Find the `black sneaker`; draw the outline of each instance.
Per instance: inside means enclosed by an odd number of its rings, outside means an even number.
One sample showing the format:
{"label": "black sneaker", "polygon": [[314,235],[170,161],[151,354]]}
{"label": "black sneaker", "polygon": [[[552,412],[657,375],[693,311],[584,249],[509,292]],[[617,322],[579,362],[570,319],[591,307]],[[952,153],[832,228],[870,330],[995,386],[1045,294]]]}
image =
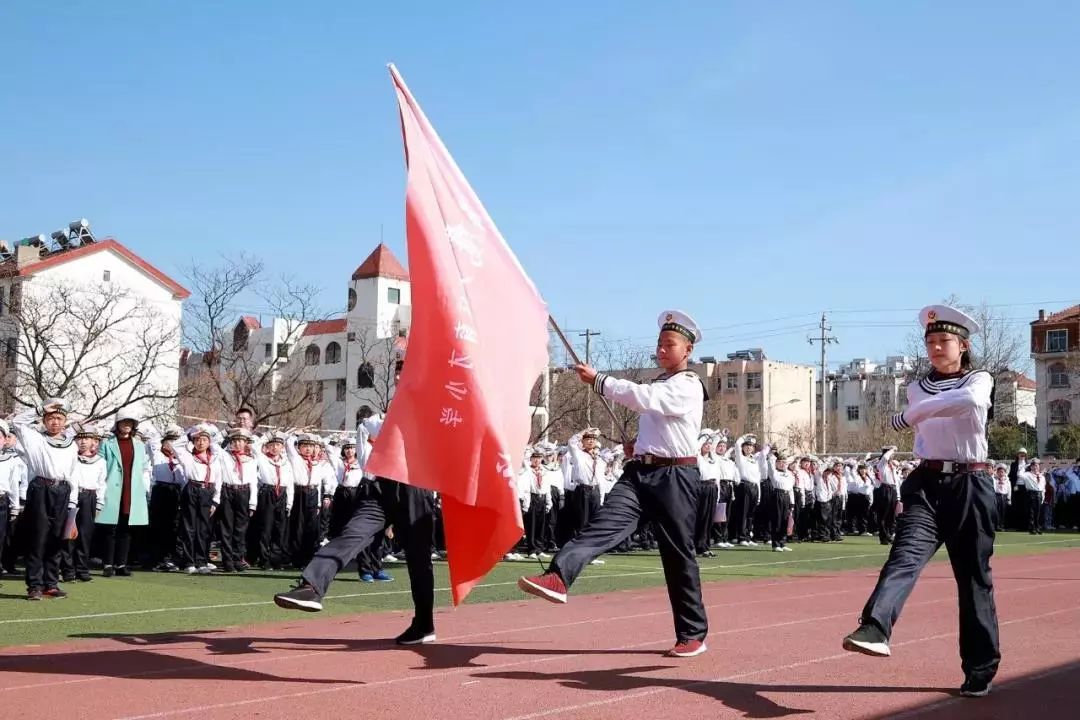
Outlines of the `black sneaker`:
{"label": "black sneaker", "polygon": [[45,598],[58,599],[63,599],[68,597],[68,595],[65,591],[58,587],[53,587],[45,590],[43,594]]}
{"label": "black sneaker", "polygon": [[395,639],[396,644],[404,646],[434,643],[437,639],[434,630],[423,631],[419,629],[415,625],[411,625],[409,628]]}
{"label": "black sneaker", "polygon": [[80,582],[89,582],[93,581],[91,575],[87,574],[85,575],[81,575],[77,576],[77,580]]}
{"label": "black sneaker", "polygon": [[115,573],[115,568],[110,565],[106,565],[103,569],[102,576],[106,578],[114,577]]}
{"label": "black sneaker", "polygon": [[27,597],[27,601],[41,601],[43,598],[43,591],[39,588],[32,588],[28,590]]}
{"label": "black sneaker", "polygon": [[960,691],[961,696],[965,697],[974,698],[984,697],[988,695],[992,687],[992,683],[988,680],[984,680],[968,677],[961,686]]}
{"label": "black sneaker", "polygon": [[888,640],[880,629],[872,623],[863,623],[857,630],[843,639],[843,649],[849,651],[876,657],[887,657],[891,655]]}
{"label": "black sneaker", "polygon": [[115,572],[116,576],[124,577],[128,577],[132,575],[131,571],[124,565],[115,567]]}
{"label": "black sneaker", "polygon": [[61,582],[67,583],[71,583],[75,582],[76,578],[75,574],[67,574],[61,576]]}
{"label": "black sneaker", "polygon": [[280,593],[274,596],[274,603],[284,609],[299,610],[309,612],[317,612],[323,609],[320,598],[313,588],[308,583],[301,583],[294,589],[284,593]]}

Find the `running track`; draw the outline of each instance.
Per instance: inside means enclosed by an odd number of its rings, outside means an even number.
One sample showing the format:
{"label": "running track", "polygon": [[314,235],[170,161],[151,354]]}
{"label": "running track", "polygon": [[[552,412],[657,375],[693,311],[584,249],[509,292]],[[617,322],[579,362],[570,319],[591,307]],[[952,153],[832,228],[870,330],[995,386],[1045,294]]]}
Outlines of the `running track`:
{"label": "running track", "polygon": [[841,637],[851,630],[876,574],[862,571],[705,585],[710,624],[709,653],[690,660],[669,659],[661,654],[674,642],[667,600],[663,588],[571,597],[569,605],[557,606],[534,600],[468,606],[437,615],[440,643],[415,649],[398,649],[386,642],[406,625],[409,616],[401,612],[299,621],[285,613],[281,623],[186,634],[100,638],[34,648],[10,648],[0,652],[0,716],[15,718],[58,712],[89,718],[221,720],[227,718],[459,718],[505,720],[592,718],[776,718],[809,714],[816,718],[913,718],[955,720],[1031,717],[1046,720],[1074,718],[1080,663],[1080,548],[1044,555],[1001,558],[994,563],[1004,660],[993,695],[968,701],[954,696],[961,679],[956,647],[955,588],[946,563],[933,563],[922,577],[894,634],[892,659],[873,659],[840,651]]}

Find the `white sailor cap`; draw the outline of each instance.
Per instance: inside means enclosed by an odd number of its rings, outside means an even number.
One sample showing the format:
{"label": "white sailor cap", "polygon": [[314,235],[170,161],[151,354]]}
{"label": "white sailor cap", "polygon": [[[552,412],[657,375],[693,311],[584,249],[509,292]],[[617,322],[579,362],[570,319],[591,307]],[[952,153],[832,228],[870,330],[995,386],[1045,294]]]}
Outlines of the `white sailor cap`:
{"label": "white sailor cap", "polygon": [[922,309],[919,316],[920,323],[925,329],[925,334],[944,332],[967,338],[980,332],[981,328],[978,322],[963,312],[952,307],[944,305],[931,305]]}
{"label": "white sailor cap", "polygon": [[184,434],[183,429],[178,425],[173,424],[169,426],[165,429],[162,440],[169,441],[180,439]]}
{"label": "white sailor cap", "polygon": [[74,438],[87,437],[101,440],[103,436],[101,428],[97,425],[88,421],[86,422],[77,422],[73,424]]}
{"label": "white sailor cap", "polygon": [[231,441],[238,439],[246,440],[249,442],[253,442],[253,434],[245,428],[237,426],[229,428],[227,435],[227,439]]}
{"label": "white sailor cap", "polygon": [[601,435],[599,428],[591,427],[586,429],[582,433],[582,439],[588,438],[599,439]]}
{"label": "white sailor cap", "polygon": [[66,415],[70,413],[70,405],[64,398],[47,398],[42,406],[42,416],[54,413],[60,413]]}
{"label": "white sailor cap", "polygon": [[702,333],[696,322],[687,314],[678,310],[668,310],[661,313],[658,318],[658,325],[661,332],[666,331],[672,331],[680,334],[687,338],[691,343],[699,343],[702,338]]}
{"label": "white sailor cap", "polygon": [[995,466],[995,470],[1002,469],[1007,470],[1008,466],[1004,463],[998,462]]}
{"label": "white sailor cap", "polygon": [[193,440],[200,436],[204,436],[212,440],[217,429],[205,423],[199,423],[191,428],[189,431],[189,437]]}
{"label": "white sailor cap", "polygon": [[287,439],[286,433],[276,430],[270,432],[266,435],[265,444],[276,443],[284,444]]}
{"label": "white sailor cap", "polygon": [[296,440],[297,444],[303,444],[320,445],[321,443],[320,439],[315,435],[311,433],[299,433]]}
{"label": "white sailor cap", "polygon": [[1033,458],[1031,459],[1030,459],[1028,464],[1030,465],[1034,465],[1038,464],[1041,465],[1041,462],[1039,458]]}

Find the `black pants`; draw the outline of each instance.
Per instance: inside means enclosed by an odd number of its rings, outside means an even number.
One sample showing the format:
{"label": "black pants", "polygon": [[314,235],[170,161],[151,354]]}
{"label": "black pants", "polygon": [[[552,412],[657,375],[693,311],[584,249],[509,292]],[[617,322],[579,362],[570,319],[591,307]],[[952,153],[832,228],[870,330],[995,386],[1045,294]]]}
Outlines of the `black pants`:
{"label": "black pants", "polygon": [[735,489],[735,519],[734,517],[736,539],[740,542],[751,540],[754,518],[760,497],[760,484],[745,482],[740,482]]}
{"label": "black pants", "polygon": [[277,569],[286,565],[288,561],[288,551],[287,535],[288,531],[287,494],[285,489],[261,483],[258,487],[257,507],[251,527],[254,540],[251,544],[254,551],[251,560],[256,564]]}
{"label": "black pants", "polygon": [[296,487],[289,525],[289,539],[292,564],[296,567],[305,567],[314,555],[318,547],[320,530],[319,522],[320,502],[320,489],[316,487]]}
{"label": "black pants", "polygon": [[131,535],[128,514],[120,514],[116,524],[100,524],[103,537],[102,556],[103,565],[107,566],[122,567],[126,566],[130,548]]}
{"label": "black pants", "polygon": [[[2,550],[2,556],[6,559],[8,552],[8,548],[14,528],[14,523],[10,521],[10,515],[11,503],[6,493],[0,493],[0,550]],[[6,565],[3,565],[3,569],[6,569]]]}
{"label": "black pants", "polygon": [[815,520],[814,537],[815,540],[824,542],[832,539],[833,513],[833,505],[831,501],[817,501],[815,506],[817,511]]}
{"label": "black pants", "polygon": [[547,525],[548,513],[547,508],[548,494],[530,493],[530,507],[524,519],[526,543],[526,550],[528,554],[538,554],[546,549],[543,537]]}
{"label": "black pants", "polygon": [[787,534],[788,517],[791,512],[792,504],[788,493],[783,490],[778,490],[774,488],[772,494],[771,539],[772,547],[785,547]]}
{"label": "black pants", "polygon": [[1000,659],[998,627],[990,565],[995,535],[994,526],[996,507],[993,480],[984,472],[949,475],[917,468],[904,482],[902,488],[904,511],[897,524],[897,531],[888,560],[882,570],[876,587],[862,612],[863,622],[874,622],[888,638],[922,569],[944,543],[947,549],[958,591],[960,625],[959,640],[963,671],[967,677],[990,681],[996,673]]}
{"label": "black pants", "polygon": [[869,495],[855,493],[848,496],[848,515],[851,531],[857,535],[861,535],[867,531],[869,516],[870,504],[871,504]]}
{"label": "black pants", "polygon": [[159,482],[154,484],[151,490],[149,509],[150,534],[152,545],[153,559],[156,564],[172,562],[176,549],[181,489],[179,485]]}
{"label": "black pants", "polygon": [[1040,521],[1044,496],[1042,492],[1031,490],[1025,490],[1027,496],[1028,518],[1028,525],[1027,529],[1032,533],[1036,533],[1041,534],[1042,528]]}
{"label": "black pants", "polygon": [[574,536],[578,535],[591,524],[601,506],[601,495],[599,486],[588,486],[580,485],[572,492],[575,505],[575,517]]}
{"label": "black pants", "polygon": [[225,570],[235,569],[246,556],[246,537],[250,514],[250,485],[231,485],[227,484],[222,487],[220,503],[217,512],[220,524],[222,564]]}
{"label": "black pants", "polygon": [[1008,508],[1009,495],[995,492],[996,498],[996,508],[997,512],[995,518],[995,531],[999,532],[1004,530],[1004,525]]}
{"label": "black pants", "polygon": [[576,538],[563,547],[551,563],[550,570],[559,574],[568,588],[589,562],[618,545],[635,531],[642,517],[655,521],[657,538],[678,640],[704,639],[708,629],[694,544],[694,523],[700,488],[700,470],[692,466],[649,467],[631,461],[624,468],[623,475],[607,496],[607,500],[593,522]]}
{"label": "black pants", "polygon": [[564,505],[564,497],[561,488],[552,487],[550,490],[551,501],[551,510],[547,513],[543,537],[543,546],[546,551],[555,551],[558,547],[557,531],[560,513],[562,512]]}
{"label": "black pants", "polygon": [[61,557],[61,575],[66,579],[75,578],[88,578],[90,574],[90,554],[95,525],[94,519],[96,512],[96,490],[80,490],[78,495],[76,524],[77,536],[75,540],[65,540],[64,547]]}
{"label": "black pants", "polygon": [[699,499],[696,511],[695,536],[695,549],[700,554],[709,552],[712,527],[719,492],[716,481],[702,481],[699,490]]}
{"label": "black pants", "polygon": [[193,566],[197,568],[206,566],[209,562],[209,553],[211,537],[210,510],[213,502],[214,488],[211,484],[198,483],[189,481],[183,488],[180,495],[180,526],[177,553],[180,560],[178,564],[182,567]]}
{"label": "black pants", "polygon": [[831,536],[833,540],[837,540],[842,539],[845,510],[845,497],[838,495],[832,499],[832,521]]}
{"label": "black pants", "polygon": [[883,485],[874,490],[876,509],[876,515],[878,519],[879,531],[879,538],[882,543],[891,542],[896,532],[896,515],[897,493],[896,488],[891,485]]}
{"label": "black pants", "polygon": [[34,478],[29,482],[25,507],[22,511],[21,519],[27,526],[26,570],[25,575],[28,590],[36,588],[44,590],[57,587],[59,580],[59,566],[63,543],[62,534],[67,517],[70,486],[67,481],[56,481]]}
{"label": "black pants", "polygon": [[361,499],[356,503],[351,517],[337,537],[318,549],[311,561],[303,571],[303,578],[321,598],[325,595],[335,576],[349,563],[381,536],[388,526],[393,525],[395,537],[404,547],[415,611],[414,626],[425,631],[433,630],[434,582],[431,556],[434,501],[430,491],[380,479],[376,493]]}

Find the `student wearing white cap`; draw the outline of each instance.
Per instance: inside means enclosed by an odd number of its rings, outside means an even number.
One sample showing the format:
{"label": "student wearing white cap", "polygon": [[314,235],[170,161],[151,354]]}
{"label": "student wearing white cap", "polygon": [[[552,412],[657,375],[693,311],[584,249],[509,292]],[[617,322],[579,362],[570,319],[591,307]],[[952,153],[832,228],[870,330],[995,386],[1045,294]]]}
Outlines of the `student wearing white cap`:
{"label": "student wearing white cap", "polygon": [[717,435],[714,442],[714,449],[713,454],[716,459],[717,489],[717,499],[713,527],[713,535],[716,547],[726,549],[733,547],[729,535],[729,520],[731,516],[733,502],[735,495],[735,487],[738,482],[738,471],[732,456],[734,449],[729,447],[726,434],[722,432]]}
{"label": "student wearing white cap", "polygon": [[1033,458],[1027,464],[1026,468],[1018,472],[1019,485],[1025,491],[1027,512],[1027,529],[1031,535],[1042,534],[1042,526],[1040,522],[1040,515],[1046,492],[1046,477],[1042,470],[1042,462],[1037,458]]}
{"label": "student wearing white cap", "polygon": [[601,458],[599,445],[600,431],[596,428],[588,428],[570,437],[568,444],[568,452],[564,461],[568,466],[568,491],[574,517],[574,532],[575,536],[581,533],[592,521],[602,504],[601,483],[607,471],[607,463]]}
{"label": "student wearing white cap", "polygon": [[30,409],[12,418],[12,428],[19,441],[30,480],[20,522],[26,524],[26,580],[28,600],[39,601],[44,597],[60,599],[68,595],[59,587],[59,566],[65,526],[77,507],[78,488],[71,480],[77,458],[77,448],[67,428],[70,407],[65,400],[54,398],[46,401],[40,411],[41,429],[34,426],[39,411]]}
{"label": "student wearing white cap", "polygon": [[242,572],[249,567],[246,558],[246,540],[250,517],[254,514],[258,501],[258,462],[252,453],[253,434],[245,427],[231,427],[227,433],[228,447],[221,457],[223,469],[221,496],[218,511],[218,519],[220,529],[222,572]]}
{"label": "student wearing white cap", "polygon": [[907,386],[908,408],[892,418],[894,429],[914,429],[914,454],[923,460],[902,483],[901,494],[904,510],[898,521],[895,539],[875,589],[862,611],[860,628],[844,639],[843,648],[874,656],[888,656],[891,632],[922,569],[944,543],[947,549],[957,586],[960,624],[959,641],[964,681],[959,690],[964,697],[981,697],[988,693],[1000,662],[998,627],[990,565],[995,535],[996,504],[993,480],[987,471],[987,424],[994,381],[989,372],[973,369],[970,354],[970,336],[981,330],[977,322],[962,312],[948,306],[928,306],[919,315],[925,330],[925,343],[932,370],[927,376]]}
{"label": "student wearing white cap", "polygon": [[249,562],[256,564],[260,569],[280,569],[289,564],[288,540],[287,536],[290,514],[294,501],[294,485],[293,466],[286,454],[287,435],[277,430],[267,435],[256,455],[258,464],[258,478],[256,512],[252,519],[249,547]]}
{"label": "student wearing white cap", "polygon": [[72,481],[78,489],[77,513],[76,520],[77,538],[66,541],[61,563],[63,582],[81,581],[87,582],[91,581],[90,566],[90,554],[95,525],[95,517],[104,506],[107,493],[107,473],[106,464],[99,451],[102,434],[101,429],[94,424],[75,422],[72,427],[78,451],[77,461],[72,476]]}
{"label": "student wearing white cap", "polygon": [[635,531],[642,516],[656,521],[659,547],[675,623],[675,645],[668,653],[676,657],[689,657],[704,653],[708,628],[694,543],[694,523],[699,491],[698,444],[706,392],[699,376],[687,368],[695,344],[702,339],[697,324],[685,313],[670,311],[660,314],[656,359],[664,372],[651,383],[641,384],[605,375],[584,364],[575,367],[580,379],[602,396],[640,413],[638,434],[621,477],[591,525],[561,549],[544,575],[520,578],[518,584],[523,591],[556,603],[566,603],[568,589],[587,564],[599,555],[614,548]]}
{"label": "student wearing white cap", "polygon": [[897,449],[895,445],[883,448],[882,453],[875,465],[876,470],[873,508],[877,520],[880,544],[888,546],[892,543],[896,527],[896,507],[899,496],[899,489],[900,483],[896,465],[892,458]]}
{"label": "student wearing white cap", "polygon": [[733,456],[738,472],[740,481],[735,490],[734,512],[731,521],[734,526],[733,532],[738,545],[745,547],[752,547],[757,545],[754,539],[754,519],[761,497],[762,468],[768,469],[765,460],[757,449],[757,441],[753,435],[745,434],[736,440]]}
{"label": "student wearing white cap", "polygon": [[179,569],[175,563],[181,490],[187,481],[186,474],[174,450],[174,444],[185,442],[183,429],[176,425],[169,425],[161,435],[154,426],[147,426],[149,455],[152,468],[149,508],[149,523],[152,551],[153,569],[158,572],[171,572]]}
{"label": "student wearing white cap", "polygon": [[180,516],[177,549],[181,566],[188,575],[209,575],[214,569],[209,560],[210,545],[212,532],[211,519],[220,501],[225,468],[221,461],[219,445],[213,441],[218,429],[206,423],[201,423],[190,428],[187,434],[191,441],[191,449],[182,441],[173,442],[173,449],[176,456],[184,470],[186,481],[181,491],[178,511]]}
{"label": "student wearing white cap", "polygon": [[524,489],[526,511],[524,516],[526,553],[530,559],[539,559],[545,550],[543,538],[549,512],[552,506],[551,483],[551,473],[545,469],[543,464],[544,452],[540,447],[536,447],[529,452],[529,466],[523,469],[518,478],[519,487]]}
{"label": "student wearing white cap", "polygon": [[997,463],[995,467],[994,481],[997,505],[997,514],[995,526],[995,530],[999,532],[1003,531],[1008,507],[1011,503],[1012,491],[1012,484],[1009,479],[1008,474],[1008,466],[1003,463]]}
{"label": "student wearing white cap", "polygon": [[695,534],[696,551],[699,557],[713,557],[710,546],[713,523],[718,497],[719,465],[713,451],[714,432],[704,429],[698,439],[700,450],[698,454],[698,464],[700,476],[700,487]]}
{"label": "student wearing white cap", "polygon": [[303,433],[298,435],[289,435],[286,441],[286,450],[293,469],[294,497],[289,527],[289,537],[291,558],[293,567],[303,568],[309,563],[319,545],[320,533],[320,511],[323,507],[328,512],[332,500],[332,492],[325,494],[337,481],[327,476],[333,473],[330,465],[320,461],[318,456],[319,438],[313,434]]}
{"label": "student wearing white cap", "polygon": [[26,483],[26,465],[18,454],[7,447],[8,439],[13,436],[7,421],[0,420],[0,543],[4,556],[9,555],[8,545],[14,534],[14,527],[21,508],[21,489]]}

